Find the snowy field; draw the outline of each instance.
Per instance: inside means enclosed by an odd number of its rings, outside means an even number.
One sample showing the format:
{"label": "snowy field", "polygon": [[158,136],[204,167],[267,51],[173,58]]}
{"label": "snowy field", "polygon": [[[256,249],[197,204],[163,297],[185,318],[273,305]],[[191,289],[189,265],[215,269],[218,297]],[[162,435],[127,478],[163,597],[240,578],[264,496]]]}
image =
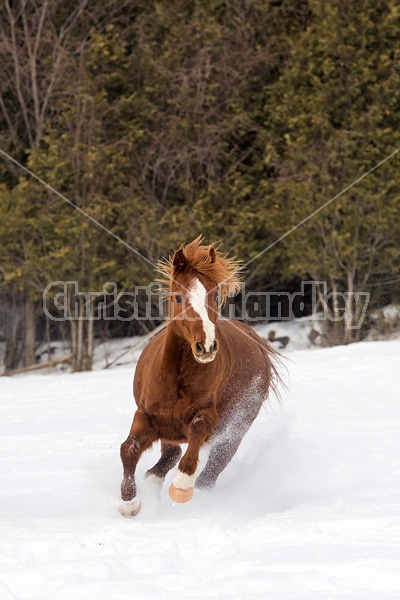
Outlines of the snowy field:
{"label": "snowy field", "polygon": [[138,482],[143,510],[136,519],[123,519],[117,511],[121,470],[118,448],[127,435],[134,409],[131,391],[133,368],[128,366],[82,374],[55,373],[0,378],[1,437],[0,540],[0,600],[67,600],[260,599],[321,600],[338,598],[379,600],[400,597],[400,389],[399,366],[400,344],[400,340],[357,344],[343,347],[290,352],[286,361],[290,376],[281,408],[276,402],[266,405],[212,493],[196,493],[191,503],[174,506],[167,493],[171,473],[159,497],[142,475],[158,458],[157,446],[143,457],[138,467]]}

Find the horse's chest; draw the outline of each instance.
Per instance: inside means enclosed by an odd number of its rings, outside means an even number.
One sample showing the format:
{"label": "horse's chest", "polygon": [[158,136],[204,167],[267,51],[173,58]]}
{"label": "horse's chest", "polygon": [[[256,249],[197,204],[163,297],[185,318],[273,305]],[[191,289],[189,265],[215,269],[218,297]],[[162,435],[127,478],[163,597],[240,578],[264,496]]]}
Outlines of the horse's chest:
{"label": "horse's chest", "polygon": [[174,400],[170,399],[166,399],[153,403],[148,412],[152,422],[156,428],[161,439],[179,442],[182,443],[187,441],[187,430],[190,422],[196,413],[196,402],[192,402],[182,396]]}

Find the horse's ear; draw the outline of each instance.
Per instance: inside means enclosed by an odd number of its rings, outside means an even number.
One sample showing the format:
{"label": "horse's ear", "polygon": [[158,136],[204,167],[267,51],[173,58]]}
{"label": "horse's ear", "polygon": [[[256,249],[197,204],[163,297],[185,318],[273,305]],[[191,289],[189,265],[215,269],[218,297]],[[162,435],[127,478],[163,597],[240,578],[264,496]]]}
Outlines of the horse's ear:
{"label": "horse's ear", "polygon": [[214,247],[212,245],[209,251],[209,255],[210,261],[212,263],[214,263],[216,259],[216,251]]}
{"label": "horse's ear", "polygon": [[172,260],[173,268],[173,272],[174,274],[185,270],[187,264],[187,260],[184,254],[182,249],[177,249],[179,250],[176,250],[173,256],[173,262]]}

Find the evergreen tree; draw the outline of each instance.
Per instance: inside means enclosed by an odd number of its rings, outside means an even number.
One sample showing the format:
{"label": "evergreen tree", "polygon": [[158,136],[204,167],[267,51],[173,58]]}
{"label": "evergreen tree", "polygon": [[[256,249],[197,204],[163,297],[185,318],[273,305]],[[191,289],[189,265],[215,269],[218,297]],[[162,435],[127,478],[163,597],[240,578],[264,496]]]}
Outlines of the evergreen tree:
{"label": "evergreen tree", "polygon": [[[322,6],[319,2],[309,2],[313,15],[312,23],[301,35],[293,48],[280,81],[274,87],[277,105],[268,113],[268,122],[273,122],[275,130],[275,155],[280,168],[274,187],[275,195],[286,218],[281,226],[276,222],[277,231],[283,234],[377,164],[400,145],[400,136],[395,125],[399,108],[398,34],[399,16],[396,3],[365,0],[345,6],[337,0],[331,0]],[[370,284],[397,274],[399,253],[396,241],[400,233],[400,208],[398,192],[398,154],[286,238],[282,244],[287,254],[289,276],[299,274],[319,280],[327,280],[330,290],[341,292],[368,291]],[[351,313],[358,313],[350,299],[342,331],[335,327],[334,335],[338,341],[350,341],[360,332],[349,328]]]}

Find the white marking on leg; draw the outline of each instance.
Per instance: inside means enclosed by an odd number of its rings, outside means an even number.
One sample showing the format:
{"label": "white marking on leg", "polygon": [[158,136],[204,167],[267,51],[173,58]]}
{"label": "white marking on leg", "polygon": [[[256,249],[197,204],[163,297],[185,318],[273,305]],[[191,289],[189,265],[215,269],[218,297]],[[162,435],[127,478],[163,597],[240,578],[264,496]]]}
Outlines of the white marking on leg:
{"label": "white marking on leg", "polygon": [[128,501],[121,501],[119,506],[119,510],[120,514],[124,517],[129,518],[136,516],[140,511],[141,507],[141,503],[139,499],[135,498]]}
{"label": "white marking on leg", "polygon": [[196,479],[196,471],[193,475],[188,475],[178,470],[173,479],[172,483],[174,487],[179,489],[186,490],[193,487]]}
{"label": "white marking on leg", "polygon": [[148,474],[150,475],[146,475],[146,480],[152,485],[158,488],[161,488],[164,482],[165,477],[160,477],[152,473]]}
{"label": "white marking on leg", "polygon": [[210,352],[215,339],[215,326],[209,318],[206,306],[207,294],[206,289],[197,277],[195,280],[189,291],[189,301],[192,307],[198,314],[202,320],[205,337],[205,348],[206,352]]}

